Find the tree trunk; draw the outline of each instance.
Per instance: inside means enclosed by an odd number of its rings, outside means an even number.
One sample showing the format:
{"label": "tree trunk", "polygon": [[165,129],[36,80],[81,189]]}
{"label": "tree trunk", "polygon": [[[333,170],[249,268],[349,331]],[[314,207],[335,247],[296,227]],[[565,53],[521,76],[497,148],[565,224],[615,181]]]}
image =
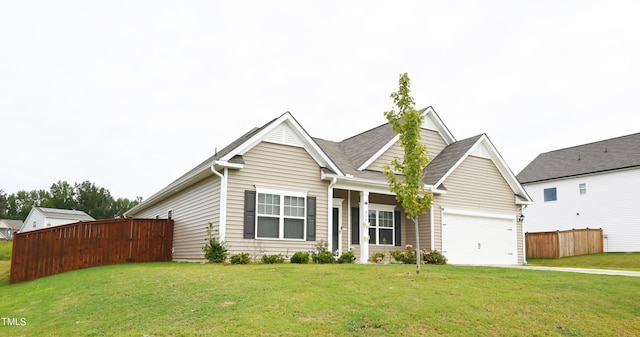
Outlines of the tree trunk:
{"label": "tree trunk", "polygon": [[418,227],[419,229],[418,222],[418,215],[411,220],[415,223],[414,224],[416,236],[416,248],[415,246],[416,252],[416,274],[420,274],[421,256],[419,234]]}

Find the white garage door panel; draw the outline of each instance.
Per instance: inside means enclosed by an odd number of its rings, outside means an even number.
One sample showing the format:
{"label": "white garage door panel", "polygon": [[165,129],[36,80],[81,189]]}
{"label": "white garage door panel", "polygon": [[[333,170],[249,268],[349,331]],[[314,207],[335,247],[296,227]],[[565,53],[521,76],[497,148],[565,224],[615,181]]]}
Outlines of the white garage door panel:
{"label": "white garage door panel", "polygon": [[493,217],[465,214],[443,213],[442,240],[443,253],[447,258],[449,263],[454,264],[489,265],[508,265],[517,264],[517,235],[514,218],[508,217]]}

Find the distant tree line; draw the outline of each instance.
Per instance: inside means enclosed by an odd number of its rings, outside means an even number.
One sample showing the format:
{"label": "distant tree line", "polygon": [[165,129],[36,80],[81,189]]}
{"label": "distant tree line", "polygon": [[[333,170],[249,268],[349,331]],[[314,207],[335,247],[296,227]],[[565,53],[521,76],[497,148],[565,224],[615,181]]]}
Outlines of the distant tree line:
{"label": "distant tree line", "polygon": [[0,219],[6,219],[25,220],[33,206],[52,208],[78,210],[83,211],[96,219],[105,219],[121,217],[128,210],[141,202],[142,198],[138,197],[134,200],[123,198],[114,199],[108,189],[100,187],[89,181],[85,181],[81,183],[70,184],[66,181],[59,181],[52,185],[48,191],[43,189],[28,191],[21,190],[14,194],[7,195],[3,190],[0,190]]}

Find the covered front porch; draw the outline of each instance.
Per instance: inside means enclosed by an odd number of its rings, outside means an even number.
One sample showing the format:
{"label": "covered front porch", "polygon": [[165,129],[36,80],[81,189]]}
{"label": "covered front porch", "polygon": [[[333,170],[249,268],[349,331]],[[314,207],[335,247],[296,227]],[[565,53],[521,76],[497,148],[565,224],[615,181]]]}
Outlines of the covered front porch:
{"label": "covered front porch", "polygon": [[[389,261],[390,252],[396,250],[403,250],[407,244],[416,247],[416,235],[413,222],[407,219],[401,207],[394,196],[388,190],[348,186],[343,187],[335,187],[331,189],[331,200],[330,224],[328,234],[328,248],[338,256],[347,251],[353,251],[358,263],[368,263],[372,255],[378,253],[385,253],[385,260]],[[433,214],[430,209],[419,220],[420,249],[434,249]]]}

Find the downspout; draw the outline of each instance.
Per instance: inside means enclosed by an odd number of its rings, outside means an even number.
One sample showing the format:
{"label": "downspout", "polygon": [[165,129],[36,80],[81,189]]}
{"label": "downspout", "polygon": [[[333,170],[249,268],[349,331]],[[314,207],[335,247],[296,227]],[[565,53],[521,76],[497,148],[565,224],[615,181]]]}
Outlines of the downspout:
{"label": "downspout", "polygon": [[[337,182],[337,177],[333,177],[328,187],[328,195],[327,193],[328,198],[327,202],[328,212],[328,236],[327,240],[332,246],[333,242],[332,240],[333,230],[333,216],[332,218],[333,210],[332,212],[333,204],[333,188]],[[331,246],[330,251],[335,254],[339,248]]]}
{"label": "downspout", "polygon": [[220,186],[220,192],[219,223],[219,240],[221,241],[225,240],[226,234],[226,212],[227,190],[227,186],[228,168],[224,168],[223,174],[219,173],[215,168],[216,163],[215,161],[211,167],[211,171],[221,179]]}

